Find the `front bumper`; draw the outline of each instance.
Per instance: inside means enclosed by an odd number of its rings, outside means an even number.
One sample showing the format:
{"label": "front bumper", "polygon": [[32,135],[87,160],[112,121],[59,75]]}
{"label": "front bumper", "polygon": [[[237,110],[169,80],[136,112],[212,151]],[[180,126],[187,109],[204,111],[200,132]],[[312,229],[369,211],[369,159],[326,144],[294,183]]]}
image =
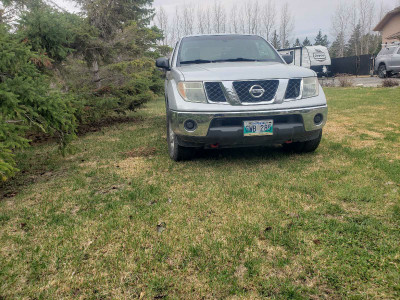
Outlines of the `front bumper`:
{"label": "front bumper", "polygon": [[[287,141],[298,141],[309,140],[317,137],[320,131],[326,123],[327,119],[328,109],[326,105],[293,109],[261,111],[241,112],[186,112],[170,111],[169,116],[171,123],[172,129],[178,137],[178,142],[183,146],[194,146],[218,144],[222,146],[227,146],[255,144],[268,144],[281,143]],[[264,120],[266,119],[274,119],[274,133],[272,136],[253,137],[243,137],[243,120]],[[184,125],[187,120],[195,121],[197,125],[196,129],[192,131],[186,130]],[[314,124],[314,118],[317,114],[321,114],[323,118],[319,124]]]}

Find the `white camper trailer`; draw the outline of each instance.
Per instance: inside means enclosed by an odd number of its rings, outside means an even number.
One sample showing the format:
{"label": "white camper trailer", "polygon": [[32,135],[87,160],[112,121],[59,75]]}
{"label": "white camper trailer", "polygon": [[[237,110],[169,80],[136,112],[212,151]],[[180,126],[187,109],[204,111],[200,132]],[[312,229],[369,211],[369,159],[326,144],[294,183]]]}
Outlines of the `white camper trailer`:
{"label": "white camper trailer", "polygon": [[305,46],[301,47],[297,47],[277,50],[283,55],[292,55],[293,59],[292,65],[300,66],[312,69],[317,73],[319,77],[326,76],[330,76],[331,59],[327,48],[323,46]]}

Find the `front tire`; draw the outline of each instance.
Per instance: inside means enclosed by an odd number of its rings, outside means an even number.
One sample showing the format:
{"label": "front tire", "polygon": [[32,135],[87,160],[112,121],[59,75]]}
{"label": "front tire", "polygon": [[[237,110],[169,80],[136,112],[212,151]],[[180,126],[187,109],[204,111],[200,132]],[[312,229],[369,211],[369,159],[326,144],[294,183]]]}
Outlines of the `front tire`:
{"label": "front tire", "polygon": [[283,144],[283,147],[285,150],[297,153],[308,153],[313,152],[318,148],[322,138],[322,131],[321,129],[319,136],[315,139],[303,142],[296,142],[289,144]]}
{"label": "front tire", "polygon": [[171,125],[171,123],[169,119],[167,119],[167,138],[169,154],[170,158],[176,162],[190,159],[192,155],[191,149],[186,147],[183,147],[178,144],[178,140],[176,135],[173,131]]}
{"label": "front tire", "polygon": [[380,65],[378,69],[378,74],[379,78],[382,78],[383,79],[387,77],[387,72],[386,67],[383,63],[383,65]]}

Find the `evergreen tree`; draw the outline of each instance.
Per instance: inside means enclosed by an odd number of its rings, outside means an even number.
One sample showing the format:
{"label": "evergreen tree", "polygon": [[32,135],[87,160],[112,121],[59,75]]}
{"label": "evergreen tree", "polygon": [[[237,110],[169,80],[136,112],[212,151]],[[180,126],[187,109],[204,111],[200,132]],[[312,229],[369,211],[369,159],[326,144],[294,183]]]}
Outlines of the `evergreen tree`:
{"label": "evergreen tree", "polygon": [[285,49],[290,48],[290,43],[287,39],[283,45],[283,48],[287,48]]}
{"label": "evergreen tree", "polygon": [[330,43],[329,43],[327,35],[323,35],[321,30],[319,30],[319,32],[315,39],[315,41],[314,45],[319,45],[323,46],[328,47]]}
{"label": "evergreen tree", "polygon": [[272,42],[272,46],[273,45],[275,49],[280,49],[281,47],[281,43],[279,38],[279,34],[278,36],[276,29],[273,34]]}
{"label": "evergreen tree", "polygon": [[312,46],[312,45],[309,39],[308,38],[307,36],[303,42],[303,46]]}
{"label": "evergreen tree", "polygon": [[4,180],[16,172],[12,150],[28,146],[28,140],[24,137],[26,132],[30,128],[35,128],[57,136],[60,140],[61,146],[64,147],[70,138],[74,135],[75,127],[75,119],[70,96],[63,96],[55,90],[50,89],[48,78],[41,73],[35,65],[43,63],[43,57],[31,51],[28,45],[11,35],[7,30],[4,25],[0,25],[0,146],[0,179]]}
{"label": "evergreen tree", "polygon": [[344,34],[340,32],[330,48],[329,49],[330,56],[333,58],[342,57],[345,55],[344,49],[345,50],[345,43]]}
{"label": "evergreen tree", "polygon": [[[13,154],[13,150],[30,145],[26,137],[26,130],[41,130],[58,137],[63,149],[74,134],[77,120],[85,124],[106,118],[113,114],[135,109],[144,102],[154,99],[156,94],[163,92],[163,83],[160,71],[154,67],[154,59],[169,50],[165,47],[161,48],[156,43],[163,36],[158,28],[148,26],[152,13],[150,6],[153,0],[78,0],[85,14],[80,15],[61,12],[45,4],[43,0],[0,0],[3,4],[18,8],[12,31],[0,22],[0,180],[10,177],[16,171]],[[64,94],[56,88],[62,87]]]}
{"label": "evergreen tree", "polygon": [[346,50],[345,52],[346,56],[356,56],[361,55],[361,37],[362,39],[361,32],[361,26],[359,23],[354,29],[348,42],[346,46]]}
{"label": "evergreen tree", "polygon": [[368,54],[373,54],[377,55],[380,51],[382,48],[382,38],[380,34],[372,34],[370,38],[370,42],[371,41],[369,46],[370,46],[368,50]]}
{"label": "evergreen tree", "polygon": [[113,0],[111,6],[110,1],[98,0],[76,0],[76,2],[80,4],[83,10],[87,15],[89,23],[99,30],[100,36],[104,39],[110,39],[130,21],[135,21],[141,26],[149,24],[153,17],[154,13],[154,9],[151,8],[153,0]]}
{"label": "evergreen tree", "polygon": [[34,51],[41,53],[45,53],[52,59],[56,61],[61,61],[65,59],[68,54],[73,52],[72,46],[75,40],[77,29],[84,22],[79,16],[64,12],[60,12],[45,4],[39,1],[34,1],[35,5],[31,4],[31,9],[27,11],[24,11],[18,21],[19,27],[18,35],[30,45]]}
{"label": "evergreen tree", "polygon": [[293,43],[293,47],[301,47],[301,43],[299,39],[300,38],[296,38],[296,40],[294,44]]}

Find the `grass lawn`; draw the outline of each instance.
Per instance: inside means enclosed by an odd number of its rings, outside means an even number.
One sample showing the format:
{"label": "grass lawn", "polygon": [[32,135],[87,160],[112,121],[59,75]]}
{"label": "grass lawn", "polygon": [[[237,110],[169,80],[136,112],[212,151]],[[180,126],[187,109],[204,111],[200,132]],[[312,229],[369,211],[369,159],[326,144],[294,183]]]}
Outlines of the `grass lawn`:
{"label": "grass lawn", "polygon": [[400,89],[364,88],[326,89],[330,112],[321,147],[314,154],[288,154],[277,148],[240,149],[203,152],[195,161],[176,163],[168,159],[163,99],[150,103],[136,114],[137,122],[115,125],[79,138],[73,142],[71,154],[61,157],[53,143],[43,144],[17,154],[21,172],[14,180],[1,187],[0,214],[0,299],[52,299],[57,298],[80,299],[209,299],[308,298],[399,299],[400,293]]}

